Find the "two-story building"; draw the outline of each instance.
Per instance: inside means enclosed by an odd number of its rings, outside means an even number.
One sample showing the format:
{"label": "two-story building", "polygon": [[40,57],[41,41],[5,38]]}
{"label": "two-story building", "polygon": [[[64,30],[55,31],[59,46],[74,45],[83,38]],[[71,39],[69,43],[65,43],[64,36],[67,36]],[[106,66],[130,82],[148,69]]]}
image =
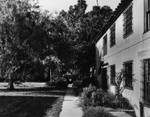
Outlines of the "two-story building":
{"label": "two-story building", "polygon": [[99,82],[100,86],[105,90],[115,93],[115,77],[116,73],[121,71],[122,68],[127,75],[125,75],[124,86],[125,88],[123,92],[123,96],[127,98],[130,102],[134,109],[137,117],[150,117],[150,0],[121,0],[121,2],[116,9],[108,24],[104,26],[95,40],[96,44],[96,76]]}

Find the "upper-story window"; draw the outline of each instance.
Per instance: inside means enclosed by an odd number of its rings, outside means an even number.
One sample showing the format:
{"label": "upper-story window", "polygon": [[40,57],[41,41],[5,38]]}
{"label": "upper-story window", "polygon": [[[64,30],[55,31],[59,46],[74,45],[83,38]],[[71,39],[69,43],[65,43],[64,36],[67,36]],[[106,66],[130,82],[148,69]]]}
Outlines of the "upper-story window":
{"label": "upper-story window", "polygon": [[133,67],[132,69],[133,65],[133,61],[127,61],[129,62],[125,62],[124,65],[124,71],[125,83],[125,87],[129,89],[133,89],[133,84],[132,86],[133,78]]}
{"label": "upper-story window", "polygon": [[123,33],[124,31],[123,36],[125,38],[130,35],[133,31],[133,26],[132,28],[133,23],[132,25],[132,18],[133,20],[132,15],[132,3],[125,11],[123,15],[124,15],[124,22],[123,27],[124,25],[124,30]]}
{"label": "upper-story window", "polygon": [[107,53],[107,35],[105,35],[103,39],[103,55],[105,56]]}
{"label": "upper-story window", "polygon": [[116,43],[116,37],[115,30],[116,32],[115,25],[114,23],[110,29],[110,47],[113,47]]}
{"label": "upper-story window", "polygon": [[144,21],[145,26],[144,24],[144,30],[145,32],[149,30],[150,30],[150,0],[144,0],[145,3],[144,8],[144,13],[145,19],[144,17],[145,21],[144,19],[145,23]]}

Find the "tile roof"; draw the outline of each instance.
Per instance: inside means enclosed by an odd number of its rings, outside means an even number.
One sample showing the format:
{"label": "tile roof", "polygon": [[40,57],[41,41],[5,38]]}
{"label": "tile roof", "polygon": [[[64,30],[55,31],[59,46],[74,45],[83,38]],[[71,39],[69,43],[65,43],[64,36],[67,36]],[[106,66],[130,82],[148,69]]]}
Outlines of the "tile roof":
{"label": "tile roof", "polygon": [[115,10],[113,14],[108,22],[100,31],[94,40],[95,43],[97,43],[97,42],[106,32],[110,27],[117,19],[123,12],[127,7],[133,0],[121,0],[121,1]]}

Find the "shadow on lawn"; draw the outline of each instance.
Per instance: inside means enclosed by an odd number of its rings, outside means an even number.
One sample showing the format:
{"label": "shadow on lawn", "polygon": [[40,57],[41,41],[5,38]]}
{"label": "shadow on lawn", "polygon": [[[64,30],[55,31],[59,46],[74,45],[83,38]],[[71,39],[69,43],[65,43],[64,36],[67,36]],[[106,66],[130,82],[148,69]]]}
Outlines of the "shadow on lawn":
{"label": "shadow on lawn", "polygon": [[64,96],[65,94],[66,88],[52,87],[33,87],[31,88],[17,88],[11,91],[7,89],[0,89],[0,92],[3,93],[17,93],[15,92],[20,93],[24,93],[26,95],[34,94],[37,95],[35,94],[40,95],[55,95]]}
{"label": "shadow on lawn", "polygon": [[55,103],[57,101],[58,97],[19,97],[21,96],[17,97],[18,96],[14,97],[2,96],[0,98],[1,102],[0,100],[0,117],[45,117],[46,113],[47,110],[51,108],[52,108],[53,103]]}

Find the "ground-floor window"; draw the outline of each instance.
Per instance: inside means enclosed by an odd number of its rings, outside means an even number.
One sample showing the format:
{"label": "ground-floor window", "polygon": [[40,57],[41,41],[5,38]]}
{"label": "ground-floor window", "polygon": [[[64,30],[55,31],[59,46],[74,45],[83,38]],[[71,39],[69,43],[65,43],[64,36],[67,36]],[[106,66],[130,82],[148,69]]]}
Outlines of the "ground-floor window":
{"label": "ground-floor window", "polygon": [[146,103],[150,104],[150,59],[146,59],[142,62],[144,62],[144,99],[145,103]]}
{"label": "ground-floor window", "polygon": [[133,84],[132,86],[133,78],[133,72],[132,74],[133,70],[133,67],[132,69],[133,65],[133,61],[127,61],[129,62],[125,62],[124,65],[124,70],[125,84],[125,88],[132,89],[133,89]]}
{"label": "ground-floor window", "polygon": [[110,72],[111,84],[114,85],[115,85],[115,73],[116,75],[115,69],[115,65],[111,65],[110,68]]}

